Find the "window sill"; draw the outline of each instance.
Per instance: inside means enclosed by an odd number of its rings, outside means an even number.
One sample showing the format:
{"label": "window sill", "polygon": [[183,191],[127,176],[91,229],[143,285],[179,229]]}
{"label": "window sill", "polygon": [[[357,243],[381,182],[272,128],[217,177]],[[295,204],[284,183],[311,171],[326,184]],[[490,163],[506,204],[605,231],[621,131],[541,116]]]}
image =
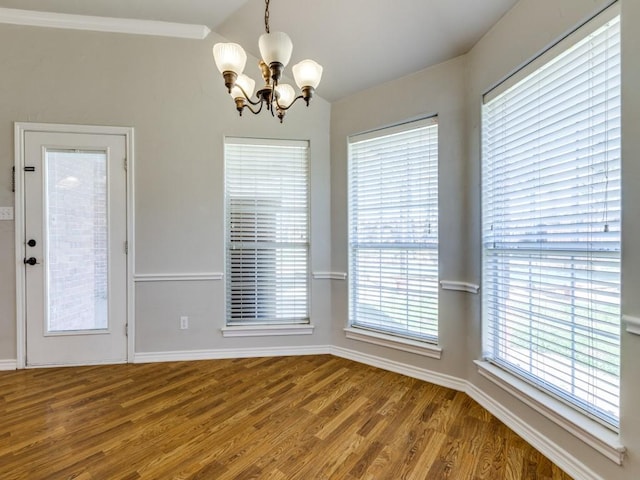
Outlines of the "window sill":
{"label": "window sill", "polygon": [[346,338],[382,346],[420,355],[432,358],[440,359],[442,354],[442,349],[438,346],[414,340],[391,335],[367,330],[359,328],[349,327],[344,329],[346,334]]}
{"label": "window sill", "polygon": [[312,335],[315,327],[310,324],[293,324],[291,325],[258,325],[236,326],[223,327],[221,330],[223,337],[245,337],[268,336]]}
{"label": "window sill", "polygon": [[625,448],[620,442],[619,435],[571,407],[538,389],[526,382],[517,378],[506,371],[486,361],[475,361],[479,374],[503,389],[521,401],[581,440],[618,465],[622,465],[625,452]]}

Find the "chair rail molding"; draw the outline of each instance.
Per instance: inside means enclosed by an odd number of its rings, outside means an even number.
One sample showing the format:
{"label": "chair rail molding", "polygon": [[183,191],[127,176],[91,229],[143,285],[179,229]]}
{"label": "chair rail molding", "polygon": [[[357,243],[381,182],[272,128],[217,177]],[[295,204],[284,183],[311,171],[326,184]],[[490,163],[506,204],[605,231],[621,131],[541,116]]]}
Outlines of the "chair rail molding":
{"label": "chair rail molding", "polygon": [[222,272],[206,272],[202,273],[156,273],[134,274],[134,280],[136,283],[141,282],[166,282],[189,281],[218,281],[223,279],[224,275]]}
{"label": "chair rail molding", "polygon": [[323,279],[334,280],[346,280],[347,276],[347,272],[312,272],[313,279],[319,280]]}
{"label": "chair rail molding", "polygon": [[623,315],[622,318],[623,322],[626,323],[626,332],[636,335],[640,335],[640,317],[631,316],[627,315]]}
{"label": "chair rail molding", "polygon": [[458,281],[442,280],[440,282],[442,289],[447,290],[460,291],[475,294],[479,293],[480,286],[477,284],[470,283]]}

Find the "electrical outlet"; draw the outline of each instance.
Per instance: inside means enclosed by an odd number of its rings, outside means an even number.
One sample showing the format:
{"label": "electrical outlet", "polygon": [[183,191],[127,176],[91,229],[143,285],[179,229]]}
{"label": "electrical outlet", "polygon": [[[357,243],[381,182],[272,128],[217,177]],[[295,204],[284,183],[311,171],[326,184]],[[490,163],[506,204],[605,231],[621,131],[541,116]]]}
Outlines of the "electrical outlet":
{"label": "electrical outlet", "polygon": [[181,316],[180,319],[180,329],[183,330],[188,329],[189,327],[188,322],[189,320],[187,316]]}
{"label": "electrical outlet", "polygon": [[14,218],[14,208],[12,207],[0,207],[0,220],[13,220]]}

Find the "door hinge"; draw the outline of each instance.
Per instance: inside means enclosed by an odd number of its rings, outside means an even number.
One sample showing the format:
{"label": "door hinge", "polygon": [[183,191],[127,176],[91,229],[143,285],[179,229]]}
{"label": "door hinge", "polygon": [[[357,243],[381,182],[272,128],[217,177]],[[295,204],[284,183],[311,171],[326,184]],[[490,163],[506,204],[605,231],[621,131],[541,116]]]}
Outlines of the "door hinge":
{"label": "door hinge", "polygon": [[125,336],[128,336],[128,323],[125,323]]}
{"label": "door hinge", "polygon": [[127,157],[125,157],[123,161],[124,170],[126,171],[128,168],[128,164]]}
{"label": "door hinge", "polygon": [[127,254],[128,254],[128,241],[125,241],[124,244],[124,253]]}
{"label": "door hinge", "polygon": [[15,167],[16,166],[12,167],[12,173],[11,180],[12,192],[16,193],[15,192]]}

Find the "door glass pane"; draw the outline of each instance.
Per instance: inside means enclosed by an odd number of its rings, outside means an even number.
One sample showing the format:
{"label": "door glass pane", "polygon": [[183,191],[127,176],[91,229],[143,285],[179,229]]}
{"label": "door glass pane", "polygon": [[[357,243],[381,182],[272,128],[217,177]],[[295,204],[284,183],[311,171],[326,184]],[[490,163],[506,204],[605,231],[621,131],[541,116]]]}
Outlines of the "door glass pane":
{"label": "door glass pane", "polygon": [[105,152],[95,152],[48,150],[45,157],[46,171],[46,216],[47,248],[46,257],[48,297],[47,332],[82,331],[104,329],[108,327],[107,300],[108,296],[107,175],[107,157]]}

